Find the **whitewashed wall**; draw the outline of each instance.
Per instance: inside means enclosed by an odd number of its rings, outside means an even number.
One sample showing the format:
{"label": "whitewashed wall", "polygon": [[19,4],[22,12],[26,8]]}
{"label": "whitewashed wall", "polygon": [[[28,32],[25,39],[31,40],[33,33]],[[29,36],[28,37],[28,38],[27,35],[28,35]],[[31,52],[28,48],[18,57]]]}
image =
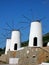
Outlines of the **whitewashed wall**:
{"label": "whitewashed wall", "polygon": [[19,58],[9,58],[9,64],[18,64]]}
{"label": "whitewashed wall", "polygon": [[42,29],[41,22],[35,21],[33,22],[31,22],[30,32],[29,39],[29,46],[34,46],[34,38],[37,37],[37,47],[42,47],[43,46],[42,42],[43,44],[42,39]]}
{"label": "whitewashed wall", "polygon": [[20,31],[14,30],[13,32],[12,30],[11,41],[10,51],[14,51],[14,45],[17,44],[17,49],[20,48]]}

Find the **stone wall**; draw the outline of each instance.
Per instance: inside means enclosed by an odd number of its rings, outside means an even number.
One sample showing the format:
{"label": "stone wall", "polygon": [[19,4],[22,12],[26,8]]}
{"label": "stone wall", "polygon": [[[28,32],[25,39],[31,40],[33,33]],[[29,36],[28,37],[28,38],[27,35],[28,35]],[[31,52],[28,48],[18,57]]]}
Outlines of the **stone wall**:
{"label": "stone wall", "polygon": [[[49,52],[46,50],[42,48],[38,47],[26,47],[22,50],[18,51],[16,51],[16,55],[15,55],[18,59],[19,57],[19,65],[32,65],[35,64],[33,65],[39,64],[43,62],[47,62],[45,61],[49,60]],[[11,58],[13,55],[10,55]],[[11,51],[9,54],[12,53]]]}
{"label": "stone wall", "polygon": [[34,47],[25,47],[24,49],[15,51],[9,51],[7,55],[6,56],[4,55],[3,54],[2,61],[4,56],[7,63],[9,63],[9,58],[16,58],[14,57],[19,58],[19,60],[18,65],[37,65],[42,63],[43,62],[47,62],[45,61],[49,60],[49,49],[47,52],[47,48]]}

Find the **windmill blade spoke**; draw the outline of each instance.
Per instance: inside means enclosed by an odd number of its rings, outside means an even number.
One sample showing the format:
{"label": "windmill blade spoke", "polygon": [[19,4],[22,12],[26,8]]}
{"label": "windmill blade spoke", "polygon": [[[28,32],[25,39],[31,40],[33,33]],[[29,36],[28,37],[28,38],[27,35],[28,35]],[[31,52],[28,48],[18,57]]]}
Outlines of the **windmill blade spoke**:
{"label": "windmill blade spoke", "polygon": [[24,30],[28,28],[29,27],[26,27],[24,28],[21,29]]}
{"label": "windmill blade spoke", "polygon": [[4,45],[3,44],[4,41],[6,44],[5,40],[1,40],[0,38],[0,45]]}
{"label": "windmill blade spoke", "polygon": [[34,14],[35,14],[32,8],[30,10],[31,17],[32,15],[32,20],[31,21],[35,20],[34,19]]}
{"label": "windmill blade spoke", "polygon": [[0,34],[3,35],[5,38],[6,36],[6,35],[2,33]]}
{"label": "windmill blade spoke", "polygon": [[[24,24],[30,25],[29,24],[31,23],[29,22],[19,22],[19,25]],[[20,26],[20,28],[21,28],[21,27]]]}
{"label": "windmill blade spoke", "polygon": [[6,25],[11,29],[13,28],[6,22]]}
{"label": "windmill blade spoke", "polygon": [[14,20],[12,20],[12,26],[14,30],[15,27]]}
{"label": "windmill blade spoke", "polygon": [[10,29],[2,28],[0,30],[1,30],[12,31]]}
{"label": "windmill blade spoke", "polygon": [[23,15],[24,18],[30,21],[32,20],[27,17],[28,16]]}
{"label": "windmill blade spoke", "polygon": [[9,37],[9,32],[7,33],[6,31],[5,33],[1,33],[1,35],[5,38]]}
{"label": "windmill blade spoke", "polygon": [[22,30],[24,30],[28,28],[29,26],[30,28],[30,23],[29,25],[25,27],[21,27]]}
{"label": "windmill blade spoke", "polygon": [[21,23],[30,23],[28,22],[18,22]]}
{"label": "windmill blade spoke", "polygon": [[42,19],[38,19],[41,21],[47,18],[45,17],[40,18]]}

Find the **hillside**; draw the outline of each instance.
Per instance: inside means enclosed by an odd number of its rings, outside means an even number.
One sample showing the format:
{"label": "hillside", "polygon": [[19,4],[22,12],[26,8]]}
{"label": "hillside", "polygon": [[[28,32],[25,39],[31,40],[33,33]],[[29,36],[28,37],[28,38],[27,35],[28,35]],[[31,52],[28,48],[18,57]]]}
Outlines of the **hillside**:
{"label": "hillside", "polygon": [[49,43],[49,33],[48,33],[44,35],[43,38],[43,45],[46,46],[47,44],[48,41]]}
{"label": "hillside", "polygon": [[3,48],[0,48],[0,57],[2,53],[3,55],[5,51],[5,48],[1,49]]}

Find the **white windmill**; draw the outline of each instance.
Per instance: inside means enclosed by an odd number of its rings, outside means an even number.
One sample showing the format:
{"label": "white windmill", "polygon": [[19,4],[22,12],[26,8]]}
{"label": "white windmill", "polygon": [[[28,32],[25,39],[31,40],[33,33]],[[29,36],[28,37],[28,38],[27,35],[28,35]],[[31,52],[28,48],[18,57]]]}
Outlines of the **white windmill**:
{"label": "white windmill", "polygon": [[[37,21],[33,21],[31,22],[31,20],[29,18],[24,15],[22,16],[27,19],[29,22],[22,22],[20,23],[25,23],[30,24],[31,23],[30,28],[29,41],[29,42],[28,46],[32,47],[36,46],[37,47],[42,47],[43,46],[42,33],[42,28],[41,21],[46,17],[39,19],[35,20]],[[28,27],[29,26],[25,27],[28,28]]]}
{"label": "white windmill", "polygon": [[[15,29],[14,24],[15,23],[11,24],[13,25],[12,27],[10,24],[6,23],[6,25],[11,29],[8,29],[4,28],[6,29],[2,28],[5,30],[9,30],[7,31],[12,32],[11,35],[11,39],[7,39],[6,42],[6,48],[5,53],[6,55],[8,50],[13,51],[14,51],[20,48],[21,47],[20,42],[21,44],[20,32],[20,31]],[[15,21],[11,21],[13,22]]]}
{"label": "white windmill", "polygon": [[37,21],[31,22],[30,32],[29,41],[29,46],[33,46],[42,47],[43,46],[42,37],[42,29],[41,22],[39,20],[35,20]]}
{"label": "white windmill", "polygon": [[13,20],[13,28],[10,30],[12,31],[11,36],[11,40],[10,51],[14,51],[21,47],[20,43],[21,44],[20,32],[19,30],[16,30],[14,25],[15,25]]}
{"label": "white windmill", "polygon": [[8,38],[7,37],[6,42],[5,54],[7,54],[10,49],[11,41],[11,40],[12,39]]}
{"label": "white windmill", "polygon": [[20,48],[20,42],[21,44],[20,39],[20,31],[16,30],[14,30],[13,32],[12,30],[11,40],[10,51],[12,51],[16,50]]}

